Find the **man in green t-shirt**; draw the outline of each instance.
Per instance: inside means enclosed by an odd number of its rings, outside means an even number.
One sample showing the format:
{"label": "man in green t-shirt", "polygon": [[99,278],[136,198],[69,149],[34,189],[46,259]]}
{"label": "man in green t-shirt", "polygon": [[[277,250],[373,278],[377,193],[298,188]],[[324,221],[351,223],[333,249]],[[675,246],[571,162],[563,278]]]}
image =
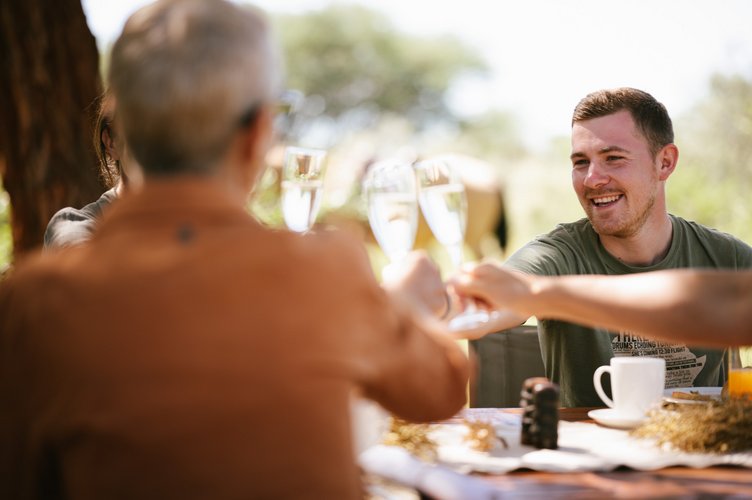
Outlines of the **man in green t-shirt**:
{"label": "man in green t-shirt", "polygon": [[[552,231],[533,240],[510,257],[504,264],[506,268],[531,274],[552,276],[582,274],[619,275],[678,268],[744,269],[752,267],[752,247],[731,236],[669,214],[666,207],[665,184],[677,165],[678,149],[674,143],[672,122],[664,106],[647,93],[630,87],[593,92],[577,103],[572,120],[572,179],[574,190],[588,217],[577,222],[560,224]],[[538,326],[546,375],[560,386],[563,406],[599,406],[603,404],[593,388],[592,376],[597,367],[608,363],[612,356],[657,356],[667,359],[666,387],[715,386],[722,380],[722,351],[703,349],[653,340],[631,331],[616,332],[566,322],[543,319]],[[468,338],[515,326],[528,318],[503,311],[484,331],[467,332]]]}

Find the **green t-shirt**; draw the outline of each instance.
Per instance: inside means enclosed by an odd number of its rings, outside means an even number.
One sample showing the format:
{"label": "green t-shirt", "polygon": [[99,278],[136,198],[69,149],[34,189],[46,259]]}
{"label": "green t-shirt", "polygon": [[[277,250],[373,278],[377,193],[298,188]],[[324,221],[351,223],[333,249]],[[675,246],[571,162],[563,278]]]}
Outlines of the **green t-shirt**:
{"label": "green t-shirt", "polygon": [[[566,407],[599,406],[604,405],[594,390],[592,378],[596,367],[608,364],[612,356],[660,356],[667,360],[666,387],[718,386],[722,377],[723,351],[653,341],[632,332],[613,332],[599,328],[595,329],[561,321],[541,320],[538,327],[541,349],[547,377],[560,385],[562,405]],[[674,235],[667,256],[657,264],[641,267],[627,265],[607,252],[587,219],[559,225],[551,232],[532,241],[511,256],[505,263],[506,267],[535,275],[550,275],[597,274],[618,275],[678,268],[708,268],[743,269],[752,267],[752,247],[732,236],[671,215]],[[608,381],[608,377],[604,377],[604,386]]]}

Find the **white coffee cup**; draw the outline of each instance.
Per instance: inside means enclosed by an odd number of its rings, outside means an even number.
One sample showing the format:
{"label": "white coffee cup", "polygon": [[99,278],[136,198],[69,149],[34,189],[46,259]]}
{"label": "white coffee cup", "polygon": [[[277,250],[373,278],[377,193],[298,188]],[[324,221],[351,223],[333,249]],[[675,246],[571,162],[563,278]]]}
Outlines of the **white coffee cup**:
{"label": "white coffee cup", "polygon": [[[602,400],[617,413],[626,417],[642,417],[649,408],[661,400],[665,383],[665,360],[661,358],[643,357],[615,357],[610,360],[610,365],[599,366],[594,373],[593,380],[596,391]],[[606,395],[601,384],[602,373],[610,372],[613,401]]]}

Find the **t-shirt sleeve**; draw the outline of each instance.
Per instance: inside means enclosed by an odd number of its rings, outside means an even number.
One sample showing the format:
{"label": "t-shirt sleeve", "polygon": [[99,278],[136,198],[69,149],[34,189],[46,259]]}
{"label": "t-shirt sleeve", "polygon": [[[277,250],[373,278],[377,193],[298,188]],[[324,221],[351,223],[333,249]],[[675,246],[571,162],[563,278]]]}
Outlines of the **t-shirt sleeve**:
{"label": "t-shirt sleeve", "polygon": [[112,188],[101,195],[99,199],[79,209],[68,207],[62,208],[51,218],[45,231],[43,243],[45,249],[64,247],[80,244],[90,239],[98,219],[102,216],[103,212],[116,198],[115,189]]}
{"label": "t-shirt sleeve", "polygon": [[530,242],[518,250],[504,262],[504,267],[532,275],[554,276],[568,274],[572,274],[567,263],[567,258],[564,252],[552,243],[542,239],[537,239]]}
{"label": "t-shirt sleeve", "polygon": [[748,269],[752,268],[752,247],[749,245],[741,241],[738,241],[736,246],[737,250],[737,269]]}
{"label": "t-shirt sleeve", "polygon": [[89,220],[73,220],[60,218],[51,220],[44,234],[44,249],[61,248],[79,244],[89,240],[94,229],[94,222]]}

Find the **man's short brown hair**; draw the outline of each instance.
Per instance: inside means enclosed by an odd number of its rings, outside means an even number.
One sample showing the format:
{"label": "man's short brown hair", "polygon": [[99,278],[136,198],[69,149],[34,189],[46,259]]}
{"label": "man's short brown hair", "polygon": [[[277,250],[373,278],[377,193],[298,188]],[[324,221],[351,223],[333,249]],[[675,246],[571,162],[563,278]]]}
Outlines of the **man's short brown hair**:
{"label": "man's short brown hair", "polygon": [[674,135],[672,121],[664,105],[659,102],[651,95],[646,92],[637,89],[626,87],[600,90],[589,94],[580,101],[575,108],[572,119],[572,126],[577,122],[610,115],[623,110],[629,111],[638,129],[647,140],[651,152],[654,157],[662,147],[674,142]]}

